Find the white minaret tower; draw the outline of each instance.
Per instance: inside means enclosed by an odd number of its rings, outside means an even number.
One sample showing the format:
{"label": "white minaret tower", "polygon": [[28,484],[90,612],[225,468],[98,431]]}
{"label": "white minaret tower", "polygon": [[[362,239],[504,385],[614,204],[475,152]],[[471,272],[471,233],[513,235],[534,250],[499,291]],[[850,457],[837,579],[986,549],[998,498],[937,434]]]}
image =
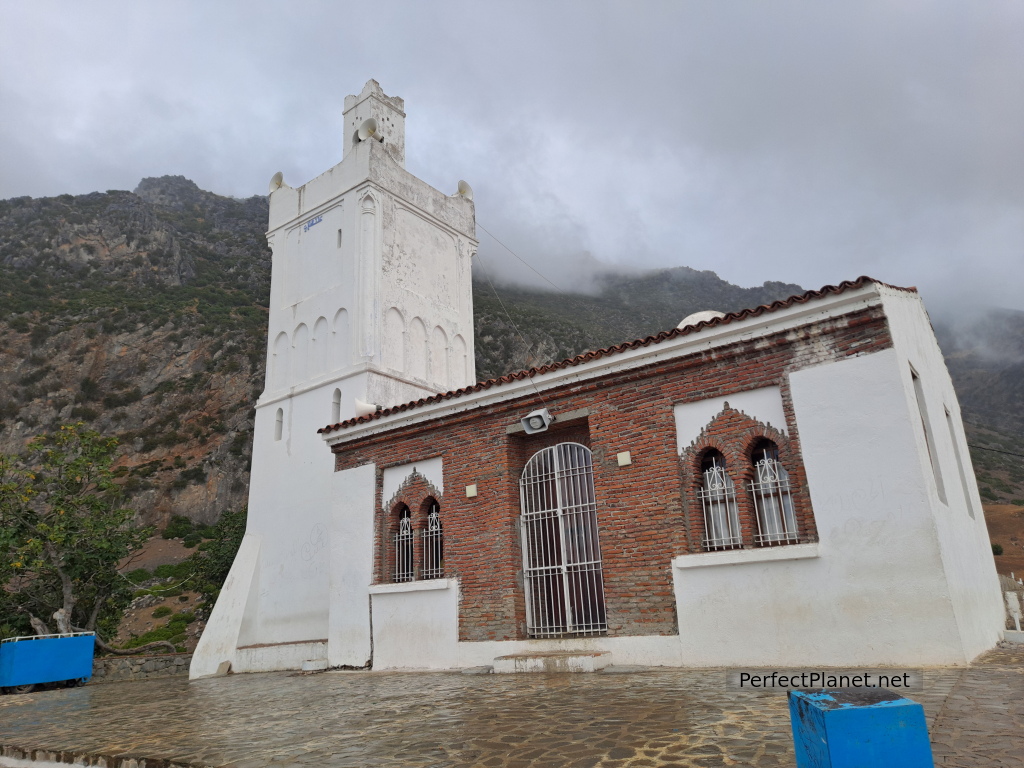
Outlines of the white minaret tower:
{"label": "white minaret tower", "polygon": [[[266,389],[258,404],[260,410],[329,384],[340,391],[340,407],[322,407],[312,429],[356,415],[354,400],[390,406],[475,382],[470,258],[476,249],[474,203],[464,195],[445,195],[408,173],[404,168],[405,118],[403,99],[387,96],[372,79],[359,95],[345,98],[344,158],[340,164],[296,190],[277,180],[271,184],[269,240],[273,253]],[[372,134],[360,140],[360,128]]]}
{"label": "white minaret tower", "polygon": [[332,487],[333,457],[317,433],[318,428],[366,413],[377,405],[386,407],[465,386],[475,381],[471,261],[477,247],[474,205],[468,190],[448,196],[405,171],[405,116],[403,99],[385,95],[376,81],[369,80],[359,95],[345,97],[342,162],[304,185],[293,189],[278,174],[271,180],[268,240],[273,253],[266,384],[257,404],[246,538],[193,659],[192,677],[214,674],[228,660],[238,668],[290,668],[320,653],[308,644],[328,639],[328,594],[342,577],[328,557],[334,538],[330,509],[340,503]]}

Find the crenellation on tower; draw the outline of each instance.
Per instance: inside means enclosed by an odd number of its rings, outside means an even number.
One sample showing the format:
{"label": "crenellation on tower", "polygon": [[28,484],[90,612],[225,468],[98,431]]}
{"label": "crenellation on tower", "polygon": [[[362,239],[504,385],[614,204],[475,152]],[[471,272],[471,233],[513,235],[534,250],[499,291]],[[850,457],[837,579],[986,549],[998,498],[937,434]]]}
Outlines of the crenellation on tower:
{"label": "crenellation on tower", "polygon": [[405,121],[404,100],[399,97],[390,97],[385,94],[376,80],[370,79],[365,85],[360,94],[346,96],[344,104],[344,127],[345,133],[343,157],[360,144],[359,129],[366,121],[371,119],[376,121],[378,132],[388,154],[401,167],[405,168]]}

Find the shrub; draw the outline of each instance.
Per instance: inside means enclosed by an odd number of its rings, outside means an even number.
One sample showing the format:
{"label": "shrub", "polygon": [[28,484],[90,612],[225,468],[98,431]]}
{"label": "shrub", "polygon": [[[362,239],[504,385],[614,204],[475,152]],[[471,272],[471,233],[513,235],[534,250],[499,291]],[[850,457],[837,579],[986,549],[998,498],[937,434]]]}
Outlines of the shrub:
{"label": "shrub", "polygon": [[108,408],[113,408],[120,407],[131,404],[140,400],[142,396],[139,388],[136,387],[126,392],[118,394],[112,394],[108,395],[103,398],[103,404]]}
{"label": "shrub", "polygon": [[175,575],[175,566],[172,564],[161,564],[156,567],[153,573],[155,577],[164,579],[172,577]]}
{"label": "shrub", "polygon": [[80,386],[81,396],[83,400],[93,400],[97,398],[99,394],[99,384],[91,378],[87,377],[82,379]]}
{"label": "shrub", "polygon": [[[192,533],[194,526],[192,520],[187,517],[179,515],[173,515],[167,526],[162,533],[162,538],[167,539],[182,538]],[[165,566],[159,566],[160,569]]]}
{"label": "shrub", "polygon": [[137,584],[141,583],[153,577],[152,574],[148,569],[140,567],[129,572],[126,576],[132,583]]}
{"label": "shrub", "polygon": [[96,410],[87,406],[75,406],[71,412],[71,417],[75,419],[82,419],[88,421],[95,420],[99,414]]}
{"label": "shrub", "polygon": [[183,481],[198,483],[205,482],[206,478],[206,471],[201,467],[192,467],[181,472],[179,476]]}
{"label": "shrub", "polygon": [[202,540],[202,538],[198,532],[193,531],[183,538],[183,545],[188,548],[196,547]]}
{"label": "shrub", "polygon": [[[154,576],[165,579],[171,578],[176,579],[184,579],[191,575],[193,571],[193,567],[187,558],[186,560],[175,564],[164,564],[156,567],[154,571]],[[155,589],[165,589],[170,585],[163,585]]]}
{"label": "shrub", "polygon": [[152,613],[152,618],[162,618],[171,615],[173,611],[169,606],[163,605],[156,608]]}
{"label": "shrub", "polygon": [[992,549],[993,555],[998,556],[1003,555],[1004,550],[1001,544],[992,544]]}
{"label": "shrub", "polygon": [[30,345],[33,347],[37,347],[44,343],[50,334],[50,329],[44,325],[36,325],[32,330],[30,336]]}

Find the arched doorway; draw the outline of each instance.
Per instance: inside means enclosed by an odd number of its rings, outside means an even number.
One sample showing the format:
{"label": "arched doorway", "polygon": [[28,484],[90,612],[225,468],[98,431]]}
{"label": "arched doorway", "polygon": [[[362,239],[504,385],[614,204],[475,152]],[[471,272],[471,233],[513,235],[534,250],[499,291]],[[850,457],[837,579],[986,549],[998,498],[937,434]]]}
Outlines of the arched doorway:
{"label": "arched doorway", "polygon": [[524,566],[528,635],[537,638],[603,633],[607,625],[596,511],[591,450],[579,443],[562,443],[537,452],[528,462],[520,479],[521,507],[521,529]]}

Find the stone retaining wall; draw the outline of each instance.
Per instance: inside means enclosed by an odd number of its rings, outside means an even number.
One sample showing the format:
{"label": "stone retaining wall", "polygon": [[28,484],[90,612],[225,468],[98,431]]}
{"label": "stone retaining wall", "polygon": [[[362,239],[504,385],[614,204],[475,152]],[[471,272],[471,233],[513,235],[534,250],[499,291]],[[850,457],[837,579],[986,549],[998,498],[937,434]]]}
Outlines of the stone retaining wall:
{"label": "stone retaining wall", "polygon": [[93,664],[93,676],[89,683],[99,683],[142,680],[188,674],[192,653],[143,656],[111,657],[95,658]]}

